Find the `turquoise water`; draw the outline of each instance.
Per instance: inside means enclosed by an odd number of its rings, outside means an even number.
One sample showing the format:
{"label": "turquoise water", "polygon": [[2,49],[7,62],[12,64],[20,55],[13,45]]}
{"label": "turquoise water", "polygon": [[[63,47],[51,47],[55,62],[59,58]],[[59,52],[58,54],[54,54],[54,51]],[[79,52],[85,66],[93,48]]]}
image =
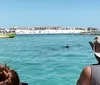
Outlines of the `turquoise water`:
{"label": "turquoise water", "polygon": [[[30,85],[75,85],[81,71],[86,65],[89,65],[93,63],[96,63],[93,53],[90,46],[89,45],[88,41],[93,41],[94,36],[86,35],[16,35],[16,37],[14,38],[10,38],[0,39],[0,63],[3,64],[7,63],[10,67],[14,69],[18,72],[20,79],[22,82],[26,82]],[[64,46],[69,45],[70,47],[68,49]]]}

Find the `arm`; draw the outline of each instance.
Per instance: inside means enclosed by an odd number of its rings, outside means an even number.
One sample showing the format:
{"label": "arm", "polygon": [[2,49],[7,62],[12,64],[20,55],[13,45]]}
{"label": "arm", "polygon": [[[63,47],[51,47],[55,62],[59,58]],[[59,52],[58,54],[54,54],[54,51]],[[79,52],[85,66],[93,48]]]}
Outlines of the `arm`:
{"label": "arm", "polygon": [[80,78],[78,80],[76,85],[90,85],[91,73],[91,68],[92,67],[88,66],[86,67],[82,70],[82,71],[80,75]]}

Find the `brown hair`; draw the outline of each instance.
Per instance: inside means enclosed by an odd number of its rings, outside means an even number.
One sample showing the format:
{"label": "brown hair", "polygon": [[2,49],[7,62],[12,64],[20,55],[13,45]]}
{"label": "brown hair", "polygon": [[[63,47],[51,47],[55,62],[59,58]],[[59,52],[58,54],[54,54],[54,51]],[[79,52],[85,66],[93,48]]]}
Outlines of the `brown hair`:
{"label": "brown hair", "polygon": [[19,85],[20,82],[19,77],[16,71],[11,69],[6,65],[4,66],[0,66],[0,85]]}

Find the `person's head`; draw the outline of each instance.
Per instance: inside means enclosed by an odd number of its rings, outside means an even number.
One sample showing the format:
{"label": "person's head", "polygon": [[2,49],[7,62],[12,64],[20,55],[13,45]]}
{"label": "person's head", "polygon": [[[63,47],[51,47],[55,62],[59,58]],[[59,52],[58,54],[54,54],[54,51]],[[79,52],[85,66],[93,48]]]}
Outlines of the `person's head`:
{"label": "person's head", "polygon": [[19,85],[20,83],[20,82],[17,72],[11,69],[6,65],[5,66],[1,65],[0,68],[0,85]]}
{"label": "person's head", "polygon": [[88,42],[90,43],[90,47],[91,46],[95,56],[99,63],[100,63],[100,36],[98,36],[94,38],[94,42],[92,43],[93,42]]}

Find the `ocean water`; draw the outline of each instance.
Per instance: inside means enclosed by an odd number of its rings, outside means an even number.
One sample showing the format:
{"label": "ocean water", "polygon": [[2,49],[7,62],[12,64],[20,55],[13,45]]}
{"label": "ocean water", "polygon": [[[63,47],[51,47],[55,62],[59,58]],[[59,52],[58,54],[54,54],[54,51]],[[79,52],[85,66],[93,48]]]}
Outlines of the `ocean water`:
{"label": "ocean water", "polygon": [[[18,72],[21,82],[26,82],[30,85],[75,85],[80,73],[85,66],[88,65],[92,64],[97,62],[95,58],[94,57],[92,50],[88,42],[93,40],[95,36],[89,35],[69,35],[61,34],[57,35],[53,34],[54,35],[16,35],[15,38],[10,38],[0,39],[0,63],[3,64],[7,63],[10,67]],[[69,48],[66,48],[66,45],[69,45]]]}

